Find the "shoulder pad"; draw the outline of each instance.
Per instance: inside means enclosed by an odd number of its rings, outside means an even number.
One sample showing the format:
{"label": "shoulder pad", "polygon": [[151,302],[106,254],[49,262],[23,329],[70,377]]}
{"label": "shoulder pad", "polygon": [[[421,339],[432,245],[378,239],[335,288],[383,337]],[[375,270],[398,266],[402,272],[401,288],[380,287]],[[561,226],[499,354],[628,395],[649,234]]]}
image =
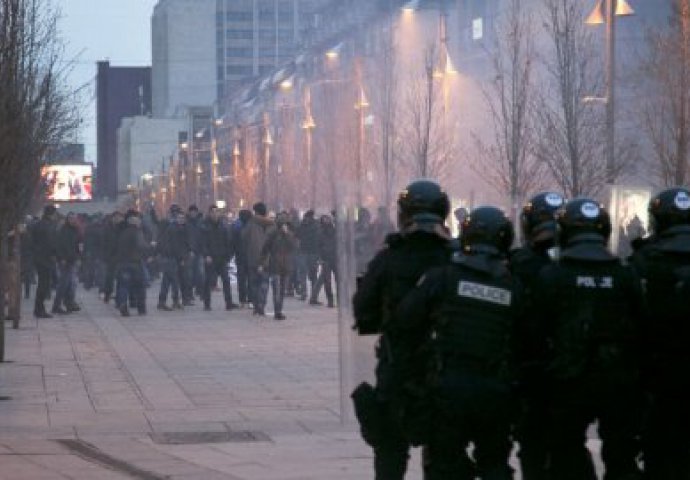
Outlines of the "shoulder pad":
{"label": "shoulder pad", "polygon": [[403,236],[399,233],[391,233],[386,236],[385,240],[385,244],[389,246],[391,248],[396,248],[403,244],[404,240]]}

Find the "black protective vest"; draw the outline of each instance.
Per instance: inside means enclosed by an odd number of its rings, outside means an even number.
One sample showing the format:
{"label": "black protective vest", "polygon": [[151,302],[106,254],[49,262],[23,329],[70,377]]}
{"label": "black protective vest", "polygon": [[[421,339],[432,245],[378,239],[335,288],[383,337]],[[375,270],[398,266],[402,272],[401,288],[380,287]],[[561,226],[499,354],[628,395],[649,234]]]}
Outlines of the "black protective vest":
{"label": "black protective vest", "polygon": [[579,245],[570,251],[564,250],[559,264],[546,267],[540,278],[548,308],[546,319],[552,352],[549,369],[553,377],[561,379],[573,378],[583,374],[613,372],[629,372],[636,371],[639,335],[639,320],[643,314],[641,294],[637,277],[629,267],[623,266],[618,258],[610,255],[602,245]]}
{"label": "black protective vest", "polygon": [[633,256],[633,263],[638,270],[646,285],[647,299],[650,315],[646,328],[646,341],[654,370],[654,375],[668,376],[671,382],[675,376],[675,382],[684,377],[686,386],[690,378],[689,366],[690,358],[690,227],[678,227],[660,236],[638,254]]}
{"label": "black protective vest", "polygon": [[434,311],[435,323],[435,344],[444,369],[448,370],[469,368],[489,372],[497,373],[504,368],[511,355],[516,305],[517,301],[515,285],[511,276],[501,260],[483,255],[466,256],[457,254],[452,265],[445,268],[444,291],[443,299]]}

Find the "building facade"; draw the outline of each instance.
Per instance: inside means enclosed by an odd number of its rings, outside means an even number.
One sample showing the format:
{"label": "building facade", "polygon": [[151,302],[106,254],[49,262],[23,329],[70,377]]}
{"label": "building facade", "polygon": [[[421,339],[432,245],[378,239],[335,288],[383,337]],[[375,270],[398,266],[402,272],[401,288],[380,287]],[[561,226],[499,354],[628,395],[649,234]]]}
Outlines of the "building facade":
{"label": "building facade", "polygon": [[246,80],[263,75],[290,61],[301,47],[312,30],[318,28],[321,9],[334,2],[330,0],[217,0],[216,26],[218,98],[224,98],[229,89]]}
{"label": "building facade", "polygon": [[96,91],[97,127],[97,171],[95,187],[95,197],[114,199],[118,194],[117,131],[123,118],[138,115],[145,115],[150,114],[152,101],[151,92],[151,67],[111,67],[108,61],[97,63]]}
{"label": "building facade", "polygon": [[179,132],[187,129],[187,120],[183,118],[156,119],[145,116],[137,116],[123,119],[120,127],[117,132],[118,191],[126,191],[129,186],[136,186],[141,183],[142,177],[146,174],[156,174],[169,163],[170,157],[176,153]]}
{"label": "building facade", "polygon": [[179,113],[181,107],[213,105],[216,100],[216,43],[215,22],[216,0],[160,0],[154,9],[151,22],[152,26],[152,70],[153,92],[153,117],[169,117]]}

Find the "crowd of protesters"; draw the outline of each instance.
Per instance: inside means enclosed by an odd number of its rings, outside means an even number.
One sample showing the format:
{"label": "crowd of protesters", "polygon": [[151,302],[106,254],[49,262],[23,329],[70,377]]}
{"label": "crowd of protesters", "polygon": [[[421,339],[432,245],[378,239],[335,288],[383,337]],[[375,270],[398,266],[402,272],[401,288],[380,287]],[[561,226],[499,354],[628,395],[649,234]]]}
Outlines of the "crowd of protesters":
{"label": "crowd of protesters", "polygon": [[[86,291],[96,289],[105,303],[112,302],[121,315],[128,316],[135,310],[139,315],[147,314],[147,291],[160,279],[156,308],[162,311],[183,310],[200,302],[206,312],[212,310],[212,292],[221,290],[225,309],[252,308],[254,315],[265,316],[269,289],[272,295],[273,316],[277,320],[285,320],[284,297],[294,297],[313,306],[336,307],[338,267],[335,211],[318,215],[312,209],[301,214],[295,209],[271,214],[264,203],[258,202],[249,210],[239,210],[236,214],[211,206],[203,213],[193,204],[186,210],[173,204],[161,219],[152,207],[141,213],[135,210],[117,211],[107,215],[63,215],[52,205],[46,206],[40,219],[28,219],[22,235],[22,279],[26,299],[30,297],[31,286],[36,284],[34,315],[41,319],[80,311],[76,293],[79,282]],[[354,230],[357,257],[364,266],[394,227],[386,209],[380,209],[374,221],[366,209],[361,209]],[[52,308],[45,308],[48,300],[52,300]]]}

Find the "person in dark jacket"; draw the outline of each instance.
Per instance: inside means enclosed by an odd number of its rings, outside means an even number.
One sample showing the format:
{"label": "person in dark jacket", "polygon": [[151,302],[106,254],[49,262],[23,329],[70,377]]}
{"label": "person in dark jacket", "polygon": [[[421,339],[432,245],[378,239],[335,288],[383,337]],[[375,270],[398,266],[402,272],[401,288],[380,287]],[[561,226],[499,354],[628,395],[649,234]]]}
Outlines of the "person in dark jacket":
{"label": "person in dark jacket", "polygon": [[103,249],[103,231],[101,219],[97,216],[88,220],[85,228],[84,237],[84,246],[83,279],[83,283],[85,290],[90,290],[94,285],[98,286],[101,277]]}
{"label": "person in dark jacket", "polygon": [[548,461],[548,440],[544,426],[548,421],[548,394],[545,381],[544,360],[546,345],[537,343],[540,337],[533,322],[537,317],[535,310],[541,300],[540,292],[535,290],[534,286],[542,269],[552,263],[556,241],[557,226],[556,213],[565,203],[563,196],[553,192],[542,192],[531,198],[523,208],[520,218],[523,235],[523,245],[513,250],[510,256],[509,267],[513,275],[518,278],[524,288],[526,313],[523,317],[524,322],[519,329],[519,351],[521,395],[521,412],[516,427],[516,436],[520,446],[518,455],[524,480],[545,480]]}
{"label": "person in dark jacket", "polygon": [[298,293],[303,302],[309,297],[309,288],[307,281],[308,279],[313,292],[318,276],[319,243],[320,227],[313,210],[308,210],[305,214],[297,230],[297,237],[299,241],[299,251],[297,257],[298,285]]}
{"label": "person in dark jacket", "polygon": [[[405,476],[411,443],[404,430],[398,413],[402,402],[404,372],[398,355],[403,349],[395,328],[398,322],[397,311],[399,304],[416,284],[425,271],[432,267],[448,264],[451,253],[450,234],[444,225],[450,209],[448,197],[437,183],[426,180],[419,180],[410,184],[398,197],[398,220],[400,232],[389,236],[386,242],[387,247],[377,253],[357,287],[353,300],[353,308],[356,329],[360,335],[381,335],[377,347],[376,383],[373,394],[373,407],[367,408],[358,406],[359,401],[355,400],[355,408],[365,414],[359,416],[362,436],[374,451],[375,480],[402,480]],[[373,417],[379,417],[376,421],[367,421]]]}
{"label": "person in dark jacket", "polygon": [[53,206],[49,205],[44,208],[42,219],[32,225],[29,229],[31,248],[31,256],[33,260],[33,264],[37,274],[37,288],[34,309],[34,315],[38,318],[52,318],[45,308],[45,302],[50,293],[51,285],[51,279],[55,268],[56,256],[56,243],[57,239],[56,228],[57,209]]}
{"label": "person in dark jacket", "polygon": [[643,365],[643,381],[650,402],[647,423],[643,433],[643,454],[646,480],[682,480],[690,478],[690,351],[688,347],[690,338],[690,190],[686,188],[669,188],[652,197],[648,207],[652,234],[644,239],[638,239],[633,244],[635,251],[630,262],[643,279],[650,313],[644,328],[645,350]]}
{"label": "person in dark jacket", "polygon": [[248,268],[246,250],[242,236],[242,232],[252,217],[252,212],[249,210],[240,210],[237,220],[232,225],[232,241],[234,249],[236,269],[238,294],[240,305],[243,309],[250,301],[250,295],[249,272]]}
{"label": "person in dark jacket", "polygon": [[[404,345],[414,351],[430,343],[434,361],[429,362],[423,386],[432,392],[427,408],[435,413],[430,420],[427,445],[428,461],[425,470],[427,480],[470,480],[478,477],[485,480],[512,480],[513,473],[508,461],[513,446],[510,436],[514,400],[512,388],[515,378],[514,348],[516,327],[522,313],[522,292],[519,284],[508,270],[505,260],[513,239],[513,226],[503,212],[495,207],[478,207],[472,211],[464,226],[462,240],[463,251],[454,255],[450,265],[432,268],[421,277],[417,285],[398,306],[397,325],[390,327],[398,331]],[[476,470],[464,455],[471,441],[474,447],[473,456],[476,462]]]}
{"label": "person in dark jacket", "polygon": [[146,293],[144,263],[149,254],[150,247],[145,239],[142,227],[142,219],[138,212],[130,209],[125,216],[125,226],[117,240],[116,256],[117,260],[117,280],[116,307],[125,318],[129,316],[129,304],[134,305],[140,315],[146,315]]}
{"label": "person in dark jacket", "polygon": [[253,306],[253,310],[254,315],[262,316],[265,315],[265,307],[269,284],[269,278],[267,273],[264,269],[262,253],[269,232],[274,226],[273,221],[267,217],[268,211],[266,205],[261,202],[257,202],[253,207],[254,213],[242,232],[242,241],[249,273],[250,295],[250,300]]}
{"label": "person in dark jacket", "polygon": [[166,305],[168,293],[170,289],[173,301],[173,309],[182,309],[183,305],[180,301],[180,294],[185,305],[192,305],[191,299],[185,299],[186,278],[185,269],[191,256],[191,250],[188,239],[185,213],[178,209],[172,209],[171,214],[171,219],[162,226],[157,247],[161,256],[161,266],[163,274],[159,296],[158,309],[168,311],[172,309]]}
{"label": "person in dark jacket", "polygon": [[211,289],[219,276],[222,283],[226,310],[230,310],[237,306],[233,303],[228,268],[228,264],[232,255],[232,237],[228,226],[222,221],[219,209],[213,205],[209,207],[207,216],[201,230],[202,234],[202,253],[205,263],[205,283],[203,292],[204,310],[211,311]]}
{"label": "person in dark jacket", "polygon": [[53,305],[52,313],[63,314],[79,311],[80,307],[76,303],[75,299],[76,277],[76,269],[80,256],[80,240],[76,214],[70,213],[67,217],[65,223],[58,232],[57,241],[58,282]]}
{"label": "person in dark jacket", "polygon": [[318,299],[321,289],[324,288],[329,308],[334,308],[335,305],[334,300],[332,277],[335,275],[337,279],[337,259],[336,255],[337,247],[336,229],[331,216],[323,214],[320,218],[320,231],[318,235],[318,257],[321,267],[317,280],[312,286],[311,296],[309,301],[310,305],[322,305]]}
{"label": "person in dark jacket", "polygon": [[114,292],[115,281],[116,277],[117,255],[117,240],[119,235],[125,226],[124,221],[124,215],[118,211],[113,212],[108,220],[104,229],[103,248],[103,259],[105,270],[104,281],[102,290],[104,303],[108,303]]}
{"label": "person in dark jacket", "polygon": [[274,312],[274,319],[283,321],[286,317],[283,313],[283,303],[287,284],[293,263],[293,259],[297,246],[297,240],[288,225],[288,217],[287,213],[283,212],[277,215],[275,228],[271,229],[267,236],[267,238],[261,253],[263,269],[267,272],[269,277],[273,294]]}
{"label": "person in dark jacket", "polygon": [[24,298],[29,300],[31,292],[31,286],[34,281],[34,268],[32,254],[31,238],[29,230],[29,226],[31,225],[31,217],[28,217],[25,224],[21,224],[19,227],[20,237],[20,275],[24,293]]}
{"label": "person in dark jacket", "polygon": [[579,198],[568,202],[558,215],[560,252],[558,262],[541,269],[535,288],[542,294],[537,312],[544,342],[548,347],[546,367],[549,397],[549,420],[545,422],[549,441],[549,478],[564,480],[596,479],[589,452],[585,446],[586,433],[591,424],[597,422],[606,479],[638,479],[642,476],[637,462],[643,402],[640,380],[641,336],[646,310],[641,281],[632,268],[608,251],[606,246],[611,235],[611,223],[607,212],[595,200]]}
{"label": "person in dark jacket", "polygon": [[186,274],[188,281],[187,286],[186,299],[191,300],[196,296],[202,298],[205,284],[204,279],[203,237],[203,216],[196,205],[192,205],[188,208],[187,221],[188,239],[192,255],[187,265]]}

